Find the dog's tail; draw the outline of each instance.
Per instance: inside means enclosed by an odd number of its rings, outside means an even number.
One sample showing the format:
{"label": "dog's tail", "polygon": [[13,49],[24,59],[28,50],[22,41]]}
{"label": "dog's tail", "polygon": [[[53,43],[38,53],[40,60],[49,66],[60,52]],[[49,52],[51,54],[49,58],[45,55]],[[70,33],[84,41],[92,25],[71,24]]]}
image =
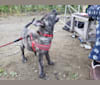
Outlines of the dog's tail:
{"label": "dog's tail", "polygon": [[24,37],[24,35],[25,35],[27,31],[29,26],[32,24],[33,24],[33,23],[35,19],[34,17],[33,20],[27,24],[25,26],[23,30],[22,31],[22,32],[21,36]]}
{"label": "dog's tail", "polygon": [[33,18],[33,20],[24,27],[27,28],[34,22],[35,18]]}

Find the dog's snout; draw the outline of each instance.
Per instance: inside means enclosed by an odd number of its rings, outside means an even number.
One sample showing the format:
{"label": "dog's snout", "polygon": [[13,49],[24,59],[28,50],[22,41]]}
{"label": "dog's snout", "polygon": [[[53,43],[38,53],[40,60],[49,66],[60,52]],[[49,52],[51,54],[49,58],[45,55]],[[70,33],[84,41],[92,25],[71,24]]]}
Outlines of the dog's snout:
{"label": "dog's snout", "polygon": [[56,12],[55,8],[53,11],[52,9],[52,12]]}

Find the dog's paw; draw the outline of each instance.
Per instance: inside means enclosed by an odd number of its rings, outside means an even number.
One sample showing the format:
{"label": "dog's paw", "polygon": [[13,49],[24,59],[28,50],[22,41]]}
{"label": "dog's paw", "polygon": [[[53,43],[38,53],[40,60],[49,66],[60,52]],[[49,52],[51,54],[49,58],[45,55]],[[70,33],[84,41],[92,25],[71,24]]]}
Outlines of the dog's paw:
{"label": "dog's paw", "polygon": [[43,73],[39,75],[39,78],[45,78],[46,74],[45,76],[45,73]]}
{"label": "dog's paw", "polygon": [[25,58],[21,60],[23,61],[21,62],[26,63],[27,62],[27,58]]}
{"label": "dog's paw", "polygon": [[53,62],[49,62],[48,65],[55,65],[55,63]]}

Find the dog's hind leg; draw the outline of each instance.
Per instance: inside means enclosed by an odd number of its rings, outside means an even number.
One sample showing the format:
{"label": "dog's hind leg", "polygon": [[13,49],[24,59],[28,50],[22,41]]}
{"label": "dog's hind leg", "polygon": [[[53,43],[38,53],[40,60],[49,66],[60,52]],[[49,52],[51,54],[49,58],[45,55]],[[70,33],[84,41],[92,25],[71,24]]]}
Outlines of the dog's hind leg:
{"label": "dog's hind leg", "polygon": [[43,54],[39,53],[37,53],[39,64],[39,76],[40,78],[44,78],[45,76],[43,64]]}
{"label": "dog's hind leg", "polygon": [[48,50],[45,55],[48,63],[48,65],[54,65],[54,62],[51,61],[50,58]]}
{"label": "dog's hind leg", "polygon": [[22,62],[25,63],[27,62],[27,58],[25,57],[24,50],[25,48],[23,44],[21,47],[20,45],[22,56]]}

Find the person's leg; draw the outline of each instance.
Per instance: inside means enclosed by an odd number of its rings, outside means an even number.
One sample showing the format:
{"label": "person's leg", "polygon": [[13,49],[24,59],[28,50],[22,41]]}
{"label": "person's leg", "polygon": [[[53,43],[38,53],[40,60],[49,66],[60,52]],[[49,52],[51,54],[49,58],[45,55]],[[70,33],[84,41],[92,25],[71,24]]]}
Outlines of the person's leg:
{"label": "person's leg", "polygon": [[94,46],[89,56],[89,58],[95,60],[96,63],[97,61],[99,65],[100,61],[100,22],[99,20],[99,25],[97,29],[96,30],[96,41]]}

